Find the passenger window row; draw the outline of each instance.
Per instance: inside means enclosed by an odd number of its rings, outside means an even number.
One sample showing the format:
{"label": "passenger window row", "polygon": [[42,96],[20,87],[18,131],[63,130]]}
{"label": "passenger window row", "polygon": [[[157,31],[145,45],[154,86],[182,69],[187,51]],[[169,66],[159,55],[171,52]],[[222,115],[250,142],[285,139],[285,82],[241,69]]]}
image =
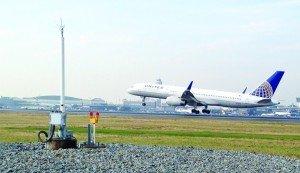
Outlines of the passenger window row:
{"label": "passenger window row", "polygon": [[201,95],[207,97],[213,97],[224,98],[237,100],[241,100],[241,98],[234,97],[224,96],[217,95],[207,94],[198,94],[196,95]]}

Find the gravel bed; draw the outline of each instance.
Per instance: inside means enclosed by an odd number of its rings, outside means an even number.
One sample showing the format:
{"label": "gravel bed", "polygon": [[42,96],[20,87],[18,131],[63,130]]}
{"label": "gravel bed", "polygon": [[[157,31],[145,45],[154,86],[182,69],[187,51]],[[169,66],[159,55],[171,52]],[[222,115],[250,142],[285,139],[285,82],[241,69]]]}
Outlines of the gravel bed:
{"label": "gravel bed", "polygon": [[106,148],[96,149],[74,149],[58,150],[54,151],[45,149],[43,144],[31,143],[33,144],[13,143],[0,143],[0,172],[90,172],[178,172],[296,172],[300,173],[300,160],[283,157],[232,151],[216,150],[189,148],[157,147],[128,145],[126,144],[107,144]]}

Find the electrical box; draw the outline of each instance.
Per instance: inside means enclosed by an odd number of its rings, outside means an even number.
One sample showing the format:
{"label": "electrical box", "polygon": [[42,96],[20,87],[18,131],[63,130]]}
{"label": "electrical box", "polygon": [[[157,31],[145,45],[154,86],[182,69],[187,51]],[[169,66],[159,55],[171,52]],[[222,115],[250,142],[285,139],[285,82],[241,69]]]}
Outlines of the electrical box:
{"label": "electrical box", "polygon": [[66,125],[66,118],[65,113],[59,112],[51,112],[49,116],[50,118],[50,124],[55,125],[62,125],[62,126]]}

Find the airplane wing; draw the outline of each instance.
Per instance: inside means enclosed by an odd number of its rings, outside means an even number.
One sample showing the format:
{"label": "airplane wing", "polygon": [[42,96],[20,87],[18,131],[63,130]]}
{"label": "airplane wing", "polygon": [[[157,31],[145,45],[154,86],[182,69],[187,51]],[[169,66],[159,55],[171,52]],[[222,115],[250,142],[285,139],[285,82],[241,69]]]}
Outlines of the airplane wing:
{"label": "airplane wing", "polygon": [[192,85],[193,85],[193,81],[191,81],[189,85],[185,91],[183,93],[181,97],[181,100],[185,101],[187,105],[194,106],[204,106],[208,105],[204,102],[197,100],[191,91]]}

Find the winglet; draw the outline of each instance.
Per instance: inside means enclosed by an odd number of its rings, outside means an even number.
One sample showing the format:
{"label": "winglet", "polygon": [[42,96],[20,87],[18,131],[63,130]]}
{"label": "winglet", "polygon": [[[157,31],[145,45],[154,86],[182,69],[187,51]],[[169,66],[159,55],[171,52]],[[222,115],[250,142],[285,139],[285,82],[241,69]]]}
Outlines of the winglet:
{"label": "winglet", "polygon": [[193,81],[191,81],[187,89],[189,92],[191,90],[193,83]]}

